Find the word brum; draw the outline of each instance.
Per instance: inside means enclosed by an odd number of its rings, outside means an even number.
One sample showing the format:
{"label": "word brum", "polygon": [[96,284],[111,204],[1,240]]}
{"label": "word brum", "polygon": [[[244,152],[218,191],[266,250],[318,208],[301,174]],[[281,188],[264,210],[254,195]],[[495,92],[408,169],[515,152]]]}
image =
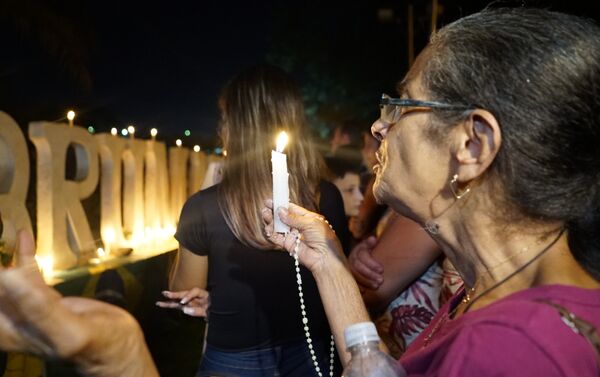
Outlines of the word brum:
{"label": "word brum", "polygon": [[[172,237],[180,210],[189,195],[218,181],[221,163],[220,158],[180,147],[167,148],[164,142],[119,137],[103,133],[93,135],[83,128],[48,122],[34,122],[29,124],[28,135],[35,148],[36,180],[37,256],[41,258],[52,257],[54,270],[63,270],[87,263],[91,257],[95,257],[98,244],[93,238],[89,222],[81,202],[92,194],[100,186],[100,232],[102,244],[106,249],[134,248],[150,234],[166,233]],[[0,212],[3,224],[2,240],[5,250],[14,250],[17,229],[32,229],[32,223],[26,207],[26,199],[30,181],[30,160],[25,137],[18,125],[8,114],[0,111]],[[73,149],[75,158],[75,175],[71,179],[65,178],[69,147]]]}

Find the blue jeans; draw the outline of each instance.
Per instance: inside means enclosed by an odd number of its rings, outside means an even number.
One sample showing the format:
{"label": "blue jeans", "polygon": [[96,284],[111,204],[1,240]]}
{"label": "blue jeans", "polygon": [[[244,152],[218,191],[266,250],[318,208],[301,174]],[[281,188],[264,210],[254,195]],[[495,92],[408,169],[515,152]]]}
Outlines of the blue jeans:
{"label": "blue jeans", "polygon": [[[277,346],[255,350],[236,352],[224,352],[207,344],[196,377],[206,377],[210,376],[229,377],[318,377],[310,355],[306,341],[302,341],[290,342]],[[321,343],[315,343],[315,350],[323,376],[329,376],[329,344]],[[336,363],[336,371],[340,371]]]}

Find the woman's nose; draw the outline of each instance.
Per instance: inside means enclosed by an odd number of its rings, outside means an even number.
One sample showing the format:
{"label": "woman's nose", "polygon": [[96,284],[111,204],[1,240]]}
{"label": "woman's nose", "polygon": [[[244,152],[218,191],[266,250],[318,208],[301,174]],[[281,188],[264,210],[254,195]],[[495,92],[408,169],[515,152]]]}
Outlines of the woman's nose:
{"label": "woman's nose", "polygon": [[386,137],[388,129],[389,129],[389,124],[388,124],[380,119],[379,119],[375,121],[371,127],[371,132],[374,137],[378,140],[381,141]]}

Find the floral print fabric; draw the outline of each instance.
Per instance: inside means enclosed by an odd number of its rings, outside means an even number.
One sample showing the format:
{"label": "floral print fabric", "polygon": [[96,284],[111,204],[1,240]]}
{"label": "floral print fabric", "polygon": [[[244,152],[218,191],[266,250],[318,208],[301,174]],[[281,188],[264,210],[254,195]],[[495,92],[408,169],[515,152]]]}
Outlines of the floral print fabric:
{"label": "floral print fabric", "polygon": [[444,303],[449,300],[462,285],[462,280],[455,269],[447,259],[443,258],[433,263],[422,276],[405,289],[400,295],[389,304],[386,310],[375,322],[380,336],[389,349],[392,356],[399,358],[415,338],[428,326],[435,314]]}

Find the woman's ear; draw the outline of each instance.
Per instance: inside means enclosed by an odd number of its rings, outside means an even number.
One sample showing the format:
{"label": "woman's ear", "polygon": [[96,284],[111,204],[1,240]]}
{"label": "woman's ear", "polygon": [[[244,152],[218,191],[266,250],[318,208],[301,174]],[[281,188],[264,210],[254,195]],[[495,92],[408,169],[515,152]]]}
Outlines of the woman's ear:
{"label": "woman's ear", "polygon": [[495,158],[501,146],[501,132],[498,121],[493,114],[485,110],[478,109],[473,111],[467,119],[462,123],[462,127],[457,127],[459,145],[455,153],[455,157],[458,167],[456,174],[458,174],[458,181],[467,183],[481,176],[489,167]]}

